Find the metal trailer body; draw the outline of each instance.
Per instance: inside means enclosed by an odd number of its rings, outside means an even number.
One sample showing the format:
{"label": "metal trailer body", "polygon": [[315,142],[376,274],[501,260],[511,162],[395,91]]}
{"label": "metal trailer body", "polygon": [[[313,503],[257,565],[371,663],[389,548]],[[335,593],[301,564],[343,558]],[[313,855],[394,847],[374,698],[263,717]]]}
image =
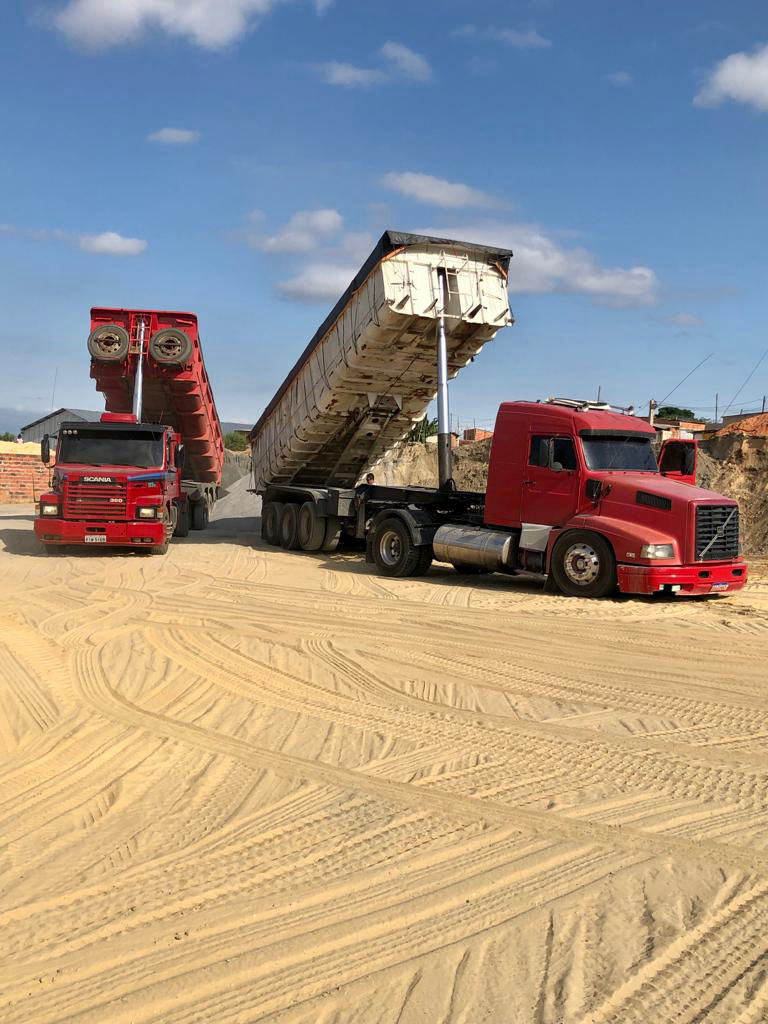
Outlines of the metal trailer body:
{"label": "metal trailer body", "polygon": [[254,489],[262,494],[269,485],[280,484],[350,487],[357,482],[362,472],[395,445],[423,418],[437,391],[436,332],[439,321],[444,318],[448,377],[455,377],[503,327],[513,323],[506,289],[510,252],[476,244],[387,231],[309,344],[251,431]]}

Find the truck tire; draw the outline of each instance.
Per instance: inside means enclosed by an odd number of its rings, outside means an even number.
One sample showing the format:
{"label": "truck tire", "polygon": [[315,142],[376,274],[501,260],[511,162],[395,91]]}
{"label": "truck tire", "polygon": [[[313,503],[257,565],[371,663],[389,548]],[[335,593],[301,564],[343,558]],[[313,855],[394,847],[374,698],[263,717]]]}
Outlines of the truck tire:
{"label": "truck tire", "polygon": [[186,500],[177,504],[177,520],[174,532],[174,536],[183,538],[188,536],[190,529],[190,504]]}
{"label": "truck tire", "polygon": [[286,550],[296,550],[300,547],[298,531],[299,527],[299,506],[294,503],[285,503],[282,508],[280,520],[280,534],[279,532],[280,546]]}
{"label": "truck tire", "polygon": [[164,555],[167,553],[169,546],[169,542],[167,538],[160,544],[153,546],[148,549],[150,555]]}
{"label": "truck tire", "polygon": [[191,528],[195,530],[203,530],[207,527],[209,516],[207,504],[205,501],[197,501],[192,504],[191,515]]}
{"label": "truck tire", "polygon": [[567,595],[595,598],[605,596],[616,588],[617,580],[615,558],[609,543],[598,534],[578,530],[568,532],[556,542],[551,558],[551,574],[560,591]]}
{"label": "truck tire", "polygon": [[122,326],[115,324],[107,324],[99,327],[92,331],[88,339],[88,350],[92,358],[101,362],[114,362],[124,360],[128,354],[130,346],[130,340],[128,332]]}
{"label": "truck tire", "polygon": [[158,363],[168,365],[178,365],[188,362],[193,352],[193,345],[191,340],[183,331],[173,328],[167,328],[156,332],[150,339],[149,352],[153,360]]}
{"label": "truck tire", "polygon": [[279,502],[268,502],[263,505],[261,531],[262,539],[268,544],[274,546],[279,544],[279,528],[283,505]]}
{"label": "truck tire", "polygon": [[339,545],[341,537],[341,523],[339,517],[335,516],[328,516],[326,520],[325,529],[325,534],[321,548],[322,551],[329,553],[336,551]]}
{"label": "truck tire", "polygon": [[327,524],[326,517],[318,515],[317,504],[313,501],[308,501],[299,506],[298,535],[300,547],[304,550],[310,552],[318,551],[322,548],[325,538]]}
{"label": "truck tire", "polygon": [[376,529],[373,540],[373,557],[380,574],[391,577],[404,577],[421,575],[425,572],[432,560],[431,547],[415,547],[407,525],[400,518],[390,518],[382,521]]}

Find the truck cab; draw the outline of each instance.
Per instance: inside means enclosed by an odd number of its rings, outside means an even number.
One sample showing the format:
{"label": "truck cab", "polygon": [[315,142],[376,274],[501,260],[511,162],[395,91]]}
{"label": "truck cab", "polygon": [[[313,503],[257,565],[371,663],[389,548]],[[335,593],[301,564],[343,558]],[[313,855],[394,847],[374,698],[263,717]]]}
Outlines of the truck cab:
{"label": "truck cab", "polygon": [[518,568],[551,574],[562,591],[588,596],[606,592],[617,584],[624,593],[676,592],[698,594],[742,589],[747,579],[747,566],[740,556],[738,503],[695,485],[695,441],[667,441],[657,462],[654,427],[636,417],[586,403],[553,400],[548,402],[514,402],[501,404],[497,417],[491,453],[483,525],[493,530],[508,530],[516,535]]}
{"label": "truck cab", "polygon": [[[129,414],[104,413],[99,422],[75,422],[61,424],[52,474],[52,490],[41,496],[34,526],[37,537],[48,550],[55,550],[61,545],[84,544],[143,547],[155,552],[163,552],[171,535],[182,527],[185,504],[180,488],[180,473],[184,459],[184,448],[177,433],[161,424],[138,422]],[[50,440],[44,438],[42,454],[44,463],[50,461]]]}

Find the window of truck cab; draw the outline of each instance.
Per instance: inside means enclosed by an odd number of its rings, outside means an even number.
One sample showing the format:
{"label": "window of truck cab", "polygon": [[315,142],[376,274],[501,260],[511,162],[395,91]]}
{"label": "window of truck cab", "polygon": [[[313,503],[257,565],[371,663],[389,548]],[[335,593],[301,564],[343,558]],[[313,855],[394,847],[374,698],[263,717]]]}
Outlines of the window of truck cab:
{"label": "window of truck cab", "polygon": [[65,464],[122,466],[140,468],[162,468],[164,464],[164,441],[162,432],[91,428],[85,426],[60,430],[58,461]]}
{"label": "window of truck cab", "polygon": [[583,431],[580,436],[587,469],[595,471],[613,471],[658,472],[656,457],[652,447],[653,435],[638,432],[616,433],[594,433]]}
{"label": "window of truck cab", "polygon": [[550,434],[531,434],[528,462],[529,465],[541,468],[551,468],[549,455],[547,449],[546,462],[544,453],[543,442],[552,447],[551,463],[559,463],[563,470],[576,471],[579,467],[574,443],[572,437]]}

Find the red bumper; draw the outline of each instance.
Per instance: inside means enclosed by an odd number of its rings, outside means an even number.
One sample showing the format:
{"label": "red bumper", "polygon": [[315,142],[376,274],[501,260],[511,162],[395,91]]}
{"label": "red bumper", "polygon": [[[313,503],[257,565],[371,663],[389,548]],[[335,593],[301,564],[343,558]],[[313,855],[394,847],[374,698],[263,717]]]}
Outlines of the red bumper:
{"label": "red bumper", "polygon": [[649,594],[672,587],[677,588],[674,592],[684,595],[699,595],[715,593],[729,593],[743,589],[747,579],[747,562],[739,561],[711,565],[655,566],[621,565],[617,566],[619,589],[622,593]]}
{"label": "red bumper", "polygon": [[162,521],[139,521],[115,523],[88,523],[63,520],[55,517],[45,518],[37,516],[34,523],[35,536],[43,543],[81,545],[90,547],[119,546],[132,546],[147,547],[162,544],[164,539],[164,525]]}

